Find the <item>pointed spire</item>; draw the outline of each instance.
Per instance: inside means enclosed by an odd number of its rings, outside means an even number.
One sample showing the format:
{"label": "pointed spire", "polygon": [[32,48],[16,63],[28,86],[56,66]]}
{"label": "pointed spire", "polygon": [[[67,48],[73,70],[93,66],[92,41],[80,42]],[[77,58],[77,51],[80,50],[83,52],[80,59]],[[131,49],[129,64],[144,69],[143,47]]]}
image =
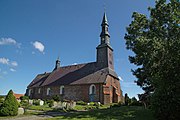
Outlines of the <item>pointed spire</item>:
{"label": "pointed spire", "polygon": [[106,25],[108,25],[109,27],[107,19],[106,12],[104,12],[104,14],[101,26]]}
{"label": "pointed spire", "polygon": [[102,30],[100,35],[101,39],[101,44],[109,44],[110,35],[108,31],[108,27],[109,27],[107,19],[106,12],[104,12],[104,14],[101,26],[102,26]]}

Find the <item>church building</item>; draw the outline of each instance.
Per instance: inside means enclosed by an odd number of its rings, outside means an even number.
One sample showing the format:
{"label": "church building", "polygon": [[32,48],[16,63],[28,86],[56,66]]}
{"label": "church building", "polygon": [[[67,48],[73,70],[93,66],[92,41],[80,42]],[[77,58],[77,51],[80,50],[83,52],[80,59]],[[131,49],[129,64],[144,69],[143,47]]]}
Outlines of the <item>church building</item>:
{"label": "church building", "polygon": [[52,99],[53,96],[58,95],[59,95],[61,99],[72,100],[77,101],[92,102],[90,101],[96,102],[100,102],[103,104],[116,103],[122,101],[123,101],[122,90],[121,90],[119,78],[114,70],[113,49],[110,44],[110,35],[108,31],[108,27],[109,27],[106,15],[106,13],[104,13],[103,19],[101,24],[102,30],[100,36],[100,44],[96,47],[97,53],[95,62],[66,66],[62,66],[61,67],[59,57],[56,61],[55,67],[52,72],[40,74],[38,74],[32,82],[27,86],[26,95],[27,95],[32,99]]}

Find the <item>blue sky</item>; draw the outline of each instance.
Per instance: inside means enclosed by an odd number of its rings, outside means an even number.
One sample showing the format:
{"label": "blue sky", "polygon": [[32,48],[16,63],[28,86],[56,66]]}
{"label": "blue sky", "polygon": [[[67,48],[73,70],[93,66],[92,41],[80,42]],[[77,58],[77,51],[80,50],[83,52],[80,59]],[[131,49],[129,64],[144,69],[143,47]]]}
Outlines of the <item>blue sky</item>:
{"label": "blue sky", "polygon": [[100,42],[101,22],[102,20],[104,10],[103,6],[105,1],[106,9],[109,25],[109,32],[111,36],[110,41],[114,51],[114,55],[115,69],[117,73],[123,80],[120,81],[123,93],[128,93],[130,97],[137,96],[137,94],[143,92],[140,88],[133,83],[135,79],[130,70],[136,67],[128,61],[128,55],[133,55],[131,51],[126,50],[124,36],[126,32],[126,27],[130,24],[132,20],[131,16],[134,11],[149,15],[147,8],[154,5],[154,0],[16,0],[0,0],[0,94],[6,94],[11,89],[17,93],[25,93],[26,88],[27,86],[37,74],[52,71],[54,67],[56,58],[60,55],[61,66],[83,63],[92,62],[96,60],[96,48]]}

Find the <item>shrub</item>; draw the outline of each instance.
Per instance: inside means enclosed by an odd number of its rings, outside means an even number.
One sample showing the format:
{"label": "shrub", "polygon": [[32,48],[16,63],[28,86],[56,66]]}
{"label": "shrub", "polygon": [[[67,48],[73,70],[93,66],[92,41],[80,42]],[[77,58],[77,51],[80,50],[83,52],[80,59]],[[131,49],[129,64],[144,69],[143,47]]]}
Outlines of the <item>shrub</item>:
{"label": "shrub", "polygon": [[18,114],[18,103],[16,99],[13,94],[13,92],[14,91],[10,90],[7,95],[3,104],[1,105],[0,110],[0,115],[5,116],[14,116]]}
{"label": "shrub", "polygon": [[52,97],[54,101],[59,102],[61,98],[60,97],[59,95],[55,95]]}
{"label": "shrub", "polygon": [[89,104],[90,106],[94,106],[95,103],[94,102],[90,102]]}
{"label": "shrub", "polygon": [[50,100],[48,104],[50,106],[48,107],[53,107],[54,105],[54,100]]}
{"label": "shrub", "polygon": [[23,100],[29,100],[29,96],[21,96],[20,98],[21,102]]}
{"label": "shrub", "polygon": [[138,101],[137,100],[134,96],[131,100],[130,104],[128,105],[133,106],[143,106],[141,105],[143,104]]}
{"label": "shrub", "polygon": [[1,105],[4,101],[4,98],[2,97],[0,97],[0,103]]}
{"label": "shrub", "polygon": [[23,100],[20,102],[20,106],[24,108],[26,108],[30,105],[29,104],[27,100]]}
{"label": "shrub", "polygon": [[33,105],[37,105],[36,106],[40,105],[40,100],[33,100]]}
{"label": "shrub", "polygon": [[76,104],[79,105],[87,105],[87,103],[83,101],[77,101]]}

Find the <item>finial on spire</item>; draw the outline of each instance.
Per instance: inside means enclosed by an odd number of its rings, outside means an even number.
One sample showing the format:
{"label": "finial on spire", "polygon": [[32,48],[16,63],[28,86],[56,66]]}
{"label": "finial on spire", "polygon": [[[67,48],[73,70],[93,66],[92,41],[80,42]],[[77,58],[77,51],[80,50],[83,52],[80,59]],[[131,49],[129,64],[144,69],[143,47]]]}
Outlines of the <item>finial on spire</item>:
{"label": "finial on spire", "polygon": [[108,25],[109,27],[107,19],[106,12],[104,12],[104,14],[101,26],[106,25]]}

